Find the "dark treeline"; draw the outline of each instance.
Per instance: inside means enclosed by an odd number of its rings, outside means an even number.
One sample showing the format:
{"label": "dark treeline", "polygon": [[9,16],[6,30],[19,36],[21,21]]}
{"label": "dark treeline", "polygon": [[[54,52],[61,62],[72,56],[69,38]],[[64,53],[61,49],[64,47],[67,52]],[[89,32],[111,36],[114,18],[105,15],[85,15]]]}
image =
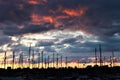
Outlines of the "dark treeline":
{"label": "dark treeline", "polygon": [[[120,67],[113,67],[103,66],[101,67],[97,66],[91,67],[93,66],[88,66],[85,68],[76,68],[78,67],[74,68],[70,67],[66,68],[57,68],[59,69],[53,68],[45,68],[47,69],[42,68],[40,69],[36,68],[32,69],[28,68],[25,68],[21,69],[23,68],[12,69],[9,67],[6,69],[0,69],[0,76],[4,77],[8,76],[6,77],[10,77],[23,76],[28,78],[29,77],[33,78],[32,80],[35,78],[42,79],[47,78],[52,76],[53,77],[57,78],[57,80],[64,80],[59,78],[67,77],[65,76],[70,77],[74,77],[74,78],[79,76],[80,75],[86,75],[90,77],[96,77],[94,76],[101,77],[109,74],[110,75],[116,75],[120,74]],[[73,79],[71,80],[75,80],[77,79]]]}

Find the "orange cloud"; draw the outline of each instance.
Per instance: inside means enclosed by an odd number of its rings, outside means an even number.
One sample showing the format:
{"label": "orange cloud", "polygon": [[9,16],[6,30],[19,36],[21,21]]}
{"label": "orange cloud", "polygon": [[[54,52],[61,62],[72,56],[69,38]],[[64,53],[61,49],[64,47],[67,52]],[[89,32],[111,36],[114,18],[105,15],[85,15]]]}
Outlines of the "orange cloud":
{"label": "orange cloud", "polygon": [[85,12],[85,10],[83,9],[76,10],[72,9],[66,9],[62,11],[64,12],[62,13],[64,13],[70,16],[82,16]]}
{"label": "orange cloud", "polygon": [[62,16],[57,16],[56,19],[62,19],[69,18],[69,16],[64,16],[60,15]]}
{"label": "orange cloud", "polygon": [[31,16],[32,21],[30,22],[33,24],[41,24],[45,22],[54,23],[54,19],[50,16],[41,16],[37,14],[33,13]]}
{"label": "orange cloud", "polygon": [[29,0],[28,3],[34,5],[35,5],[39,4],[38,0]]}
{"label": "orange cloud", "polygon": [[41,16],[35,13],[34,12],[31,16],[31,20],[32,19],[30,23],[35,25],[39,25],[45,23],[46,22],[51,23],[55,25],[54,27],[57,28],[59,28],[57,27],[63,24],[58,20],[61,19],[68,18],[68,16],[56,16],[56,18],[54,18],[51,16]]}
{"label": "orange cloud", "polygon": [[53,23],[54,21],[54,19],[50,16],[43,16],[43,20],[46,22],[48,22]]}
{"label": "orange cloud", "polygon": [[33,13],[31,16],[32,21],[30,22],[33,24],[40,24],[41,22],[41,17],[37,14]]}
{"label": "orange cloud", "polygon": [[[62,23],[63,19],[67,19],[71,17],[80,17],[81,16],[86,12],[87,8],[83,8],[73,9],[67,9],[60,6],[59,5],[58,10],[50,10],[50,12],[52,15],[47,16],[43,16],[36,13],[34,13],[31,15],[32,21],[31,23],[34,24],[42,24],[47,22],[50,23],[54,24],[55,29],[56,28],[59,28],[59,26],[64,26],[63,21]],[[68,23],[72,24],[74,21],[75,20],[71,20],[66,23]],[[62,14],[57,15],[55,14],[60,13]]]}
{"label": "orange cloud", "polygon": [[28,0],[28,3],[33,5],[42,4],[47,2],[47,0]]}

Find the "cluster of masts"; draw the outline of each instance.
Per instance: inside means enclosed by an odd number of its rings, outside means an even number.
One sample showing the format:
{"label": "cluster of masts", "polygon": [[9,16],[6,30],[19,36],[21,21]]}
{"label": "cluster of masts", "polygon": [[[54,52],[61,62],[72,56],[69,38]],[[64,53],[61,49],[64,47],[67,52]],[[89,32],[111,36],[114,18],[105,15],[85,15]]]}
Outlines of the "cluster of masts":
{"label": "cluster of masts", "polygon": [[[47,56],[47,58],[44,58],[44,53],[42,50],[41,53],[38,53],[37,68],[49,68],[50,66],[50,56]],[[53,68],[57,68],[61,67],[62,69],[63,65],[63,56],[59,56],[58,53],[56,56],[53,52],[52,59],[52,66]],[[94,56],[95,54],[95,65],[99,65],[101,68],[103,65],[103,61],[104,61],[102,56],[102,52],[101,45],[99,45],[99,52],[98,50],[99,54],[99,58],[97,55],[97,49],[96,47],[94,52],[95,52]],[[31,45],[30,45],[28,53],[28,58],[27,63],[28,63],[28,67],[31,68],[31,64],[33,69],[35,64],[35,62],[36,64],[34,50],[33,51],[32,55],[31,53]],[[19,68],[20,67],[25,65],[27,65],[22,63],[24,63],[23,53],[22,52],[19,56],[18,64],[20,64]],[[112,51],[112,56],[110,56],[110,66],[113,67],[115,62],[114,55],[114,51]],[[12,68],[14,69],[16,64],[15,63],[15,51],[13,51],[12,54]],[[5,52],[4,57],[4,68],[8,67],[7,66],[7,62],[6,64],[7,58],[6,53],[8,52]],[[66,68],[69,67],[68,64],[68,57],[64,57],[65,62],[64,60],[65,66]],[[78,59],[78,63],[79,65],[79,61]],[[32,56],[32,59],[31,57]],[[105,60],[105,57],[104,58]]]}
{"label": "cluster of masts", "polygon": [[[102,52],[101,45],[99,45],[99,60],[98,60],[97,53],[97,48],[95,48],[95,65],[98,65],[98,61],[100,62],[99,63],[100,67],[104,65],[105,57],[102,56]],[[110,67],[114,67],[115,65],[115,60],[114,51],[112,51],[112,55],[110,57]]]}
{"label": "cluster of masts", "polygon": [[[29,55],[27,56],[28,58],[26,63],[24,60],[23,54],[22,52],[19,56],[18,62],[19,66],[17,66],[17,68],[25,68],[23,67],[27,65],[28,68],[50,68],[51,67],[50,64],[50,56],[46,56],[48,57],[44,58],[44,53],[42,50],[41,53],[38,53],[38,59],[36,62],[35,59],[34,49],[31,55],[31,47],[29,47]],[[59,58],[58,53],[56,56],[55,53],[53,53],[52,58],[52,67],[54,68],[58,68],[59,67],[59,63],[60,63],[60,67],[63,67],[63,56],[60,56],[60,61]],[[12,67],[11,65],[12,69],[15,69],[16,67],[16,62],[15,59],[16,61],[15,55],[15,51],[13,51],[12,54]],[[10,67],[8,66],[7,65],[7,57],[6,53],[8,52],[5,52],[4,57],[4,61],[3,62],[5,70],[7,68],[5,67]],[[64,60],[65,64],[65,67],[67,67],[67,61],[68,63],[67,58],[66,56],[65,58],[65,62]],[[37,65],[37,67],[34,66]]]}

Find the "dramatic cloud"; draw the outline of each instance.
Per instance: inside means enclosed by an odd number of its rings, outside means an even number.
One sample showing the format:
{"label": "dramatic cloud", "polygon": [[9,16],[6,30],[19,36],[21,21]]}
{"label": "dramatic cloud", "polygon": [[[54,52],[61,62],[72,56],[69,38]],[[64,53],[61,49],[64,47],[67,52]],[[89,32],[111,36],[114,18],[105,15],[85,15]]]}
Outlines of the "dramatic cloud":
{"label": "dramatic cloud", "polygon": [[10,43],[11,41],[11,40],[7,35],[6,37],[0,29],[0,45],[7,44],[5,43]]}
{"label": "dramatic cloud", "polygon": [[[120,1],[116,0],[117,1],[111,0],[112,1],[102,0],[91,0],[93,1],[86,0],[82,1],[82,0],[77,1],[71,0],[51,0],[53,1],[45,0],[24,0],[16,1],[18,0],[5,1],[1,0],[0,7],[0,22],[4,24],[8,24],[8,22],[15,24],[17,25],[15,27],[19,34],[29,33],[33,33],[30,31],[26,30],[26,24],[33,25],[39,25],[39,27],[43,26],[45,29],[38,28],[38,31],[35,32],[37,32],[45,31],[53,29],[60,29],[79,30],[77,29],[83,30],[90,33],[97,35],[104,35],[109,36],[113,35],[118,32],[120,32],[119,29],[120,31],[119,25],[114,25],[115,23],[119,24],[120,22],[119,17],[120,19],[119,13],[120,13],[119,9],[120,7],[119,5]],[[24,25],[24,27],[22,27],[23,33],[20,29],[22,29],[17,27],[21,25]],[[49,26],[50,25],[54,26],[52,28],[48,28]],[[11,33],[11,35],[15,34],[16,33]],[[7,33],[5,30],[5,34]],[[31,27],[30,25],[29,29]],[[45,24],[47,23],[48,25]],[[7,31],[9,32],[8,29]],[[11,25],[12,27],[12,24]],[[100,31],[97,31],[98,30]]]}
{"label": "dramatic cloud", "polygon": [[[16,50],[20,53],[19,51],[23,51],[27,56],[28,47],[31,42],[32,42],[32,48],[36,50],[42,50],[46,52],[46,56],[48,52],[51,56],[53,51],[54,52],[61,53],[58,55],[65,55],[63,56],[71,55],[68,57],[75,56],[89,56],[94,50],[94,48],[98,48],[98,45],[101,44],[103,49],[102,48],[103,52],[108,52],[113,50],[117,52],[117,54],[120,50],[120,46],[119,48],[120,42],[120,1],[118,0],[65,0],[0,0],[0,43],[1,47],[0,48],[1,51],[10,50]],[[87,59],[83,59],[83,61],[85,60]]]}

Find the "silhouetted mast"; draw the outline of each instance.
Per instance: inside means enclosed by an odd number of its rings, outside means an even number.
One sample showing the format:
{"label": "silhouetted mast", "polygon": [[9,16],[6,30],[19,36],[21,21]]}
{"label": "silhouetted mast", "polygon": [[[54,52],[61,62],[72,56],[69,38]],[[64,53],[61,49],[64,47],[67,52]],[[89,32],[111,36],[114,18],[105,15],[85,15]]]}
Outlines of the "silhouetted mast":
{"label": "silhouetted mast", "polygon": [[19,60],[18,65],[19,63],[19,67],[20,69],[21,58],[21,54],[19,54]]}
{"label": "silhouetted mast", "polygon": [[106,59],[105,55],[104,57],[104,62],[103,60],[104,64],[105,66]]}
{"label": "silhouetted mast", "polygon": [[53,69],[54,67],[54,51],[53,53]]}
{"label": "silhouetted mast", "polygon": [[100,66],[102,66],[102,54],[101,45],[99,45],[100,57]]}
{"label": "silhouetted mast", "polygon": [[115,61],[114,58],[114,51],[112,51],[112,62],[113,64],[112,64],[114,68],[114,61]]}
{"label": "silhouetted mast", "polygon": [[110,67],[112,67],[112,57],[110,55]]}
{"label": "silhouetted mast", "polygon": [[97,66],[97,49],[95,47],[95,63]]}
{"label": "silhouetted mast", "polygon": [[46,67],[46,58],[44,58],[45,60],[44,59],[45,69]]}
{"label": "silhouetted mast", "polygon": [[34,62],[35,64],[34,57],[34,51],[33,49],[32,60],[32,68],[34,68]]}
{"label": "silhouetted mast", "polygon": [[61,69],[62,67],[62,55],[61,57]]}
{"label": "silhouetted mast", "polygon": [[41,55],[42,59],[41,57],[42,64],[42,69],[43,67],[43,51],[42,50]]}
{"label": "silhouetted mast", "polygon": [[48,57],[48,69],[49,67],[49,55]]}
{"label": "silhouetted mast", "polygon": [[18,66],[22,68],[23,66],[23,53],[21,53],[19,59],[19,65],[21,66]]}
{"label": "silhouetted mast", "polygon": [[77,64],[78,62],[78,69],[79,67],[79,58]]}
{"label": "silhouetted mast", "polygon": [[21,67],[22,69],[23,65],[23,54],[22,52],[19,56],[19,67]]}
{"label": "silhouetted mast", "polygon": [[23,61],[24,63],[23,58],[23,53],[21,53],[21,65],[23,69]]}
{"label": "silhouetted mast", "polygon": [[4,70],[6,67],[6,52],[5,50],[4,61]]}
{"label": "silhouetted mast", "polygon": [[57,69],[58,67],[58,55],[57,53],[56,64]]}
{"label": "silhouetted mast", "polygon": [[31,59],[30,61],[31,51],[31,44],[30,42],[29,51],[29,58],[28,59],[29,67],[30,69],[30,65]]}
{"label": "silhouetted mast", "polygon": [[13,56],[12,67],[14,70],[14,66],[15,58],[15,51],[13,51]]}
{"label": "silhouetted mast", "polygon": [[38,53],[38,68],[40,68],[40,53]]}
{"label": "silhouetted mast", "polygon": [[67,64],[67,57],[65,57],[65,61],[66,69],[68,67]]}

